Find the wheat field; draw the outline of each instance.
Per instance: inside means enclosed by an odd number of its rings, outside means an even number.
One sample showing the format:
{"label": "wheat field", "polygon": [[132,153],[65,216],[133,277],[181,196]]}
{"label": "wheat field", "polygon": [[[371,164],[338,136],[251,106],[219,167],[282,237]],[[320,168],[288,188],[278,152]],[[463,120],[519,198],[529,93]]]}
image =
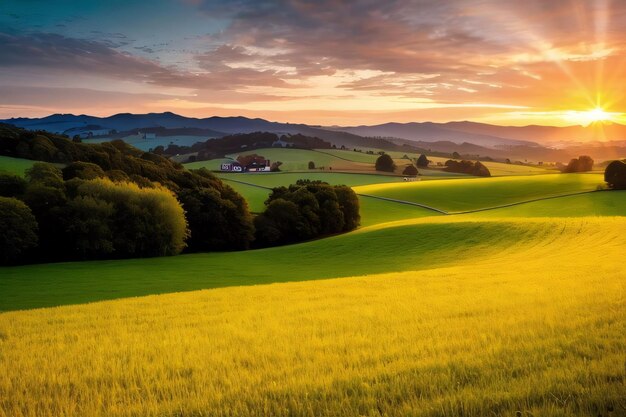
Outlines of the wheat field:
{"label": "wheat field", "polygon": [[[626,218],[606,218],[491,220],[481,222],[515,222],[527,231],[526,238],[506,247],[495,245],[491,254],[443,268],[327,280],[227,288],[99,302],[91,304],[4,313],[0,319],[0,417],[121,416],[407,416],[532,416],[625,415],[626,273],[622,267]],[[467,220],[457,217],[407,220],[378,228]]]}

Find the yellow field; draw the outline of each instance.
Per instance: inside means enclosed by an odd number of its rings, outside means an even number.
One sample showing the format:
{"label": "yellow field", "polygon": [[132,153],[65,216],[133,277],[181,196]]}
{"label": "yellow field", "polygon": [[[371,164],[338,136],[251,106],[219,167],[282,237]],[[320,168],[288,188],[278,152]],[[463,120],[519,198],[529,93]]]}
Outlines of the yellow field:
{"label": "yellow field", "polygon": [[[483,251],[474,259],[455,261],[457,255],[450,253],[451,267],[329,280],[220,289],[137,298],[74,306],[0,314],[0,416],[269,416],[360,416],[514,416],[517,410],[524,416],[624,415],[626,335],[624,289],[626,282],[623,256],[626,246],[625,217],[564,219],[480,219],[510,225],[510,233],[524,236],[511,246],[495,246],[490,254]],[[419,224],[455,222],[461,227],[478,220],[468,215],[400,221],[375,228],[411,226],[411,233],[419,232]]]}

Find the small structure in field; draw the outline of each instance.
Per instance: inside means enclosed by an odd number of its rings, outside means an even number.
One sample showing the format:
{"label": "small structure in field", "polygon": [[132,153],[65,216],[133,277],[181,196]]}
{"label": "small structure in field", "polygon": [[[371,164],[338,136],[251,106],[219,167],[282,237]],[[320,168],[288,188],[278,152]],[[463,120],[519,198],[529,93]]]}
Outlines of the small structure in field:
{"label": "small structure in field", "polygon": [[270,160],[255,154],[250,155],[239,156],[236,161],[229,162],[221,164],[221,171],[230,172],[269,172],[271,169],[271,165]]}

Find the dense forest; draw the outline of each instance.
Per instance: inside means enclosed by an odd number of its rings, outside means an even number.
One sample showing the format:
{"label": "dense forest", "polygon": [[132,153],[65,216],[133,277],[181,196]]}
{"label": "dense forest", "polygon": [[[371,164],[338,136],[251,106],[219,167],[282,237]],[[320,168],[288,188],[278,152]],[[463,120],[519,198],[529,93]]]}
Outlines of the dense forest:
{"label": "dense forest", "polygon": [[[138,150],[120,140],[99,144],[85,144],[72,141],[65,137],[43,132],[33,132],[0,124],[0,155],[44,161],[33,165],[24,178],[0,172],[0,228],[5,232],[0,239],[0,250],[4,253],[0,261],[4,263],[159,256],[177,254],[184,250],[188,252],[248,249],[253,243],[257,247],[277,244],[284,241],[292,242],[356,228],[358,219],[339,228],[313,227],[311,233],[294,232],[293,236],[270,240],[266,232],[255,234],[254,220],[243,197],[205,169],[191,171],[162,156]],[[346,213],[355,209],[358,217],[358,201],[352,190],[346,187],[335,193],[338,203]],[[326,222],[325,215],[338,212],[319,210],[316,214],[320,222]],[[263,218],[273,219],[271,212]],[[300,211],[303,202],[296,201]],[[51,163],[64,164],[62,168]]]}
{"label": "dense forest", "polygon": [[210,139],[204,142],[199,142],[191,146],[180,146],[172,144],[165,148],[161,146],[154,149],[155,153],[169,156],[189,154],[197,154],[190,158],[190,161],[195,161],[206,160],[224,157],[227,154],[240,152],[246,149],[253,149],[274,147],[279,146],[306,149],[329,149],[333,147],[331,143],[316,137],[312,137],[299,134],[280,136],[274,133],[264,132],[255,132],[253,133],[229,135],[216,139]]}

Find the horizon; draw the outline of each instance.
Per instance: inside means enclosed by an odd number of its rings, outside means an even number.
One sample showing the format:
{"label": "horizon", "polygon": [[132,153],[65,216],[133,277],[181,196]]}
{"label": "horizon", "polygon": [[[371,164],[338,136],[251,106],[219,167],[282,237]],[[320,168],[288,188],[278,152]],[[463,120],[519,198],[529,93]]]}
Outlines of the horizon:
{"label": "horizon", "polygon": [[505,6],[495,1],[458,1],[442,3],[417,0],[396,0],[382,5],[369,1],[337,3],[278,0],[261,3],[245,0],[226,5],[214,0],[180,0],[155,5],[145,0],[113,1],[108,9],[93,1],[64,0],[52,6],[42,0],[28,2],[10,1],[0,3],[0,118],[41,117],[57,113],[83,113],[101,117],[122,113],[158,113],[169,111],[189,117],[245,117],[322,126],[354,126],[387,123],[471,121],[501,126],[585,126],[599,120],[625,124],[626,4],[601,0],[544,2],[537,0]]}
{"label": "horizon", "polygon": [[521,124],[517,125],[511,124],[503,124],[480,122],[465,119],[453,120],[442,122],[437,122],[428,120],[401,122],[402,121],[391,120],[376,124],[342,125],[327,125],[316,123],[311,123],[284,121],[260,117],[250,117],[238,114],[224,116],[218,115],[208,115],[204,116],[200,115],[195,116],[187,115],[169,110],[164,110],[159,112],[138,113],[126,112],[122,112],[103,115],[99,115],[83,113],[78,114],[74,113],[53,113],[38,117],[29,117],[19,116],[0,119],[0,121],[4,121],[14,119],[28,119],[35,120],[55,116],[63,116],[108,118],[121,115],[131,115],[135,116],[148,115],[156,115],[171,114],[191,119],[230,118],[246,118],[252,120],[263,120],[272,123],[303,125],[314,127],[327,128],[346,128],[350,127],[371,126],[386,124],[424,124],[429,123],[438,124],[461,123],[468,123],[485,124],[493,126],[517,128],[532,127],[549,127],[566,128],[577,127],[586,128],[598,125],[602,126],[611,125],[626,126],[626,124],[608,120],[595,121],[585,125],[579,124],[560,125],[536,124]]}

